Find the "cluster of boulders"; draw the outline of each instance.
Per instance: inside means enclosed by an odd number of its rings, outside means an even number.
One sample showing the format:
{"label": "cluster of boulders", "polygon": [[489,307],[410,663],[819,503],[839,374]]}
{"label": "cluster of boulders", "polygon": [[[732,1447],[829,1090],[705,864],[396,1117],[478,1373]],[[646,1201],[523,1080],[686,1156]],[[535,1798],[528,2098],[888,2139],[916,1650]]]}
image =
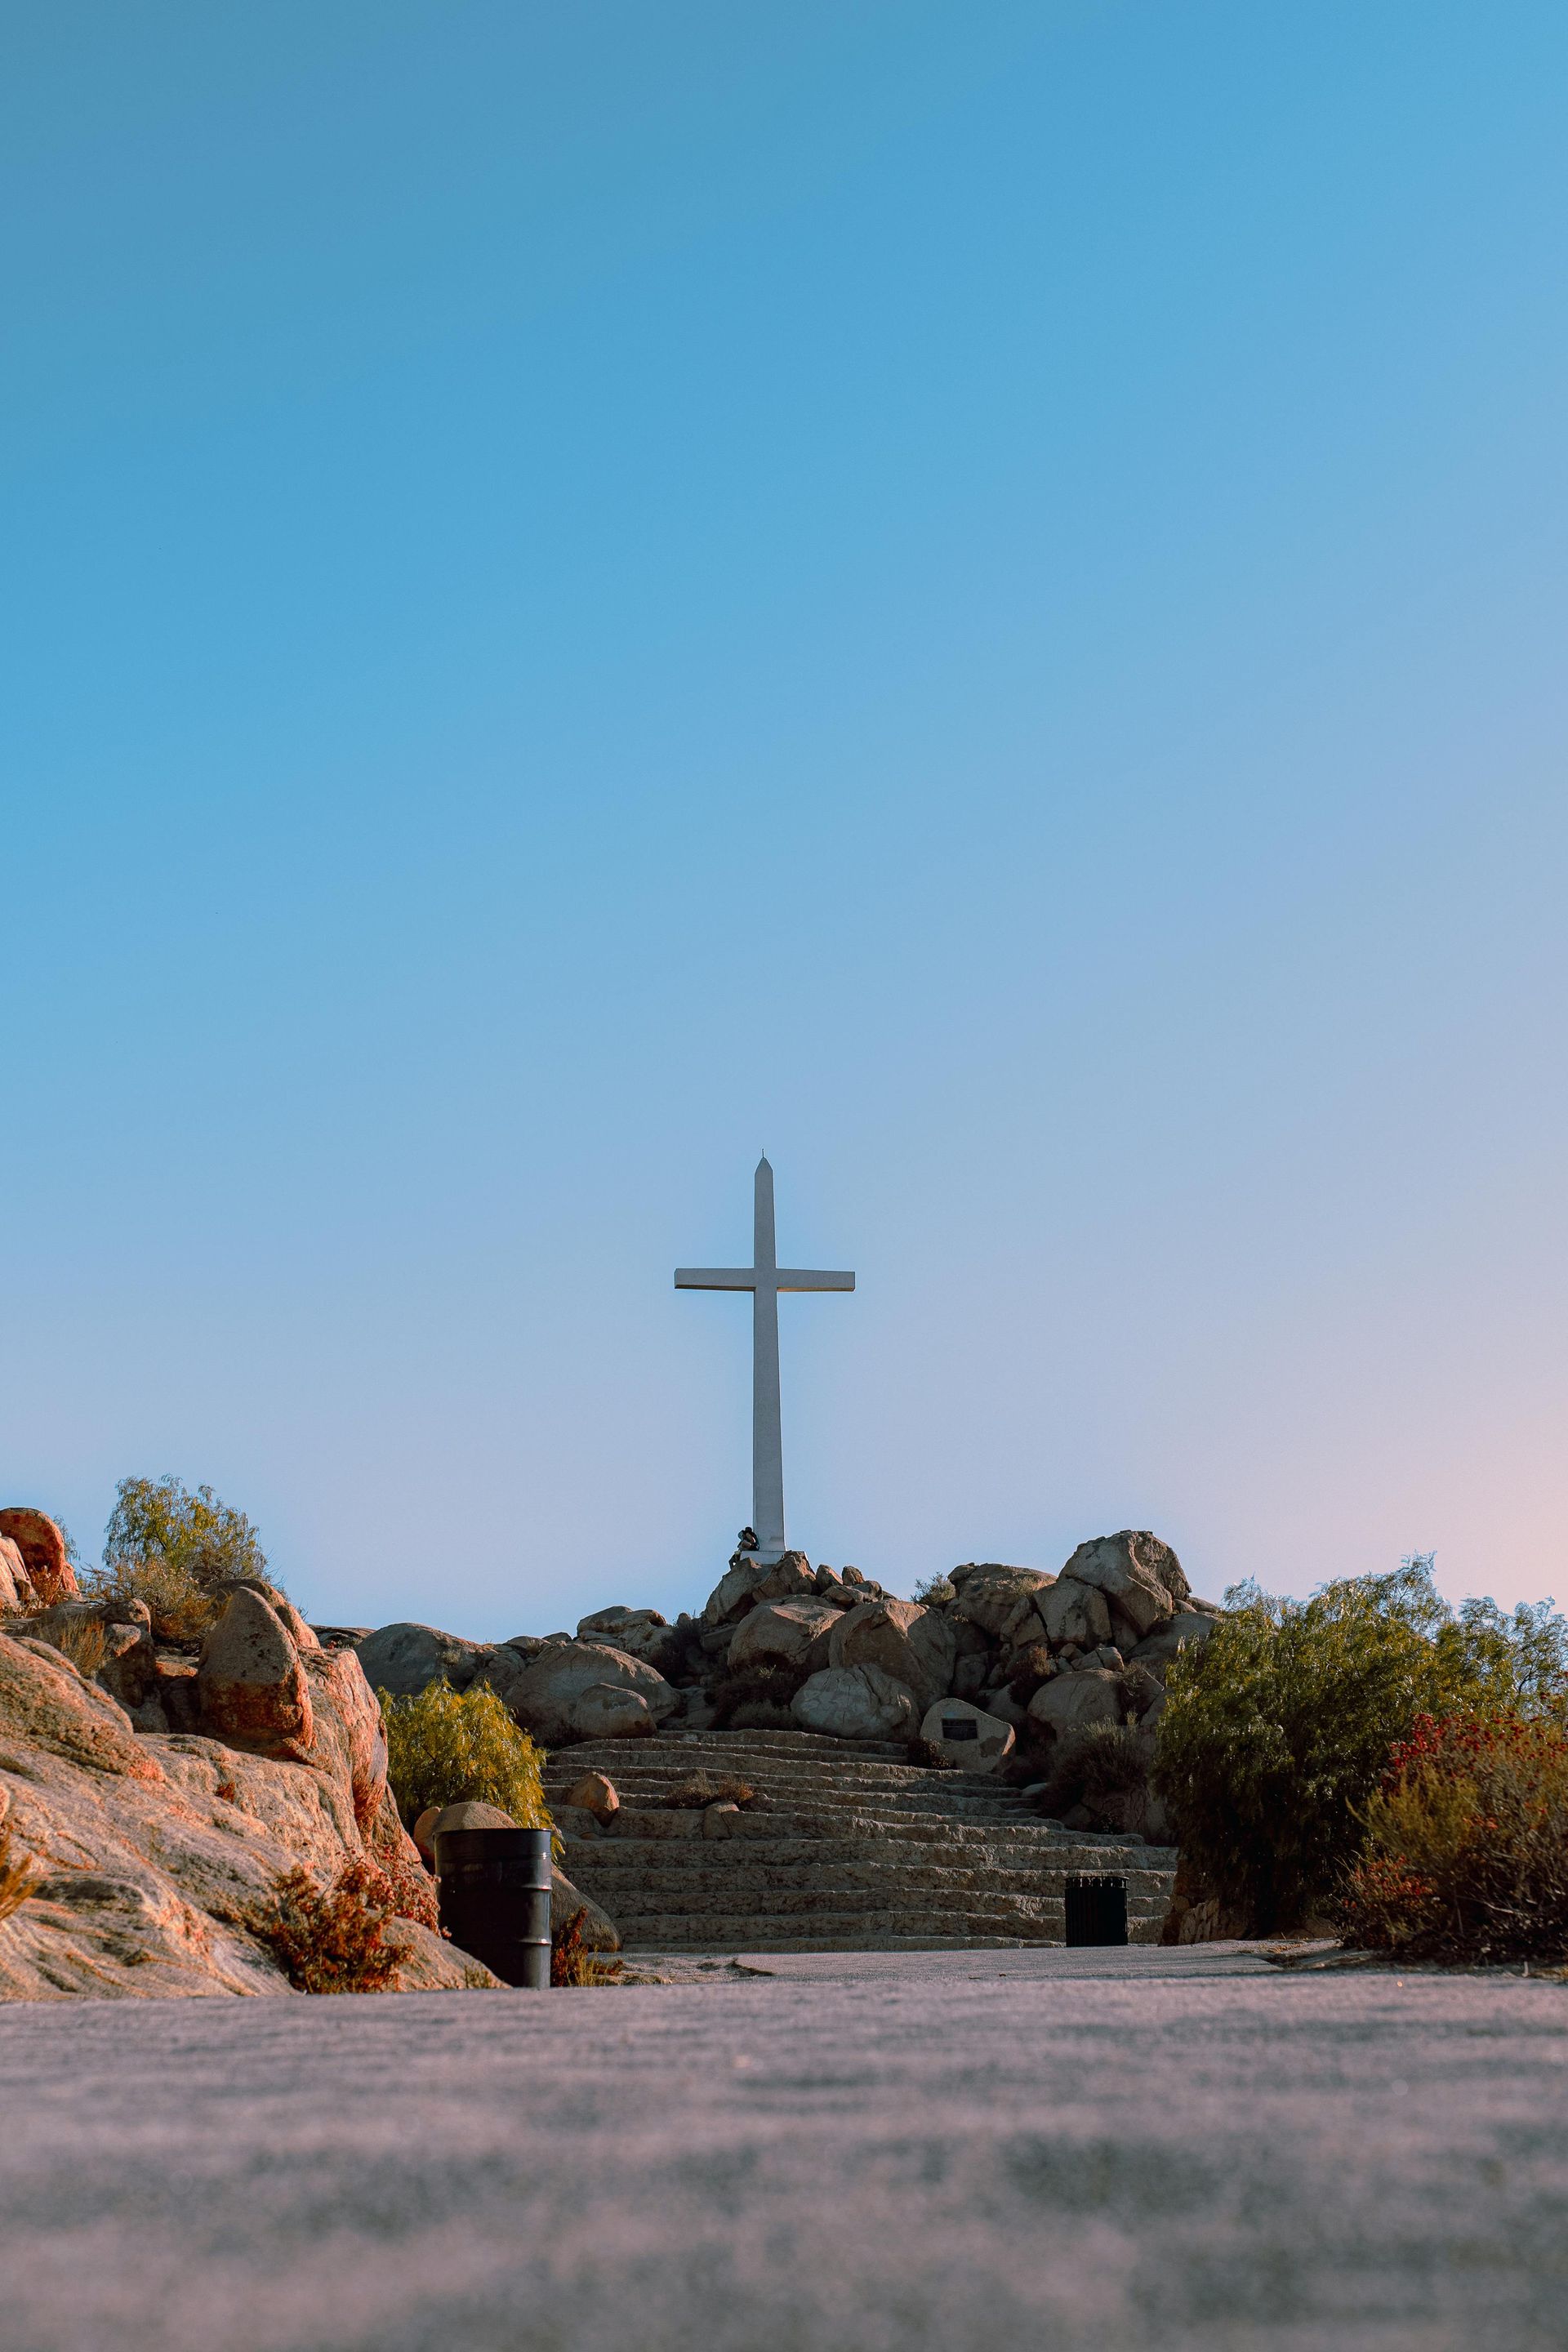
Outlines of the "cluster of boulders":
{"label": "cluster of boulders", "polygon": [[[1058,1574],[996,1563],[966,1563],[926,1589],[919,1601],[897,1599],[854,1569],[814,1568],[799,1551],[772,1561],[739,1549],[700,1612],[668,1622],[656,1612],[616,1605],[582,1618],[575,1631],[481,1645],[419,1624],[395,1623],[357,1640],[368,1681],[396,1694],[414,1694],[441,1676],[458,1688],[493,1687],[522,1727],[548,1746],[678,1727],[788,1727],[848,1739],[905,1742],[924,1759],[1040,1782],[1063,1738],[1102,1724],[1137,1733],[1151,1758],[1168,1664],[1184,1644],[1204,1641],[1221,1612],[1194,1598],[1173,1549],[1149,1531],[1126,1530],[1081,1544]],[[1123,1788],[1068,1805],[1088,1823],[1099,1806],[1105,1825],[1159,1835],[1162,1824],[1148,1795]]]}
{"label": "cluster of boulders", "polygon": [[0,1839],[30,1889],[0,1934],[0,1998],[289,1992],[290,1980],[265,1931],[283,1882],[301,1869],[324,1892],[352,1865],[368,1866],[395,1912],[384,1931],[396,1956],[394,1990],[493,1984],[489,1972],[438,1935],[434,1881],[402,1822],[387,1780],[387,1748],[381,1709],[351,1644],[323,1643],[279,1589],[254,1579],[216,1587],[217,1614],[200,1644],[159,1644],[144,1601],[80,1595],[58,1528],[40,1513],[7,1510],[0,1520]]}
{"label": "cluster of boulders", "polygon": [[[255,1924],[283,1874],[302,1865],[325,1886],[348,1862],[370,1863],[398,1890],[399,1984],[426,1987],[490,1979],[436,1933],[429,1819],[411,1840],[387,1785],[385,1729],[376,1691],[412,1696],[435,1682],[494,1690],[518,1723],[547,1747],[731,1725],[902,1744],[916,1762],[1005,1773],[1071,1822],[1158,1838],[1166,1832],[1145,1780],[1169,1664],[1185,1643],[1204,1641],[1220,1612],[1194,1599],[1172,1549],[1147,1531],[1125,1531],[1080,1545],[1058,1574],[995,1563],[967,1563],[905,1601],[852,1569],[813,1568],[802,1552],[770,1560],[739,1549],[701,1611],[669,1622],[655,1611],[616,1605],[592,1612],[568,1632],[485,1644],[412,1622],[376,1629],[311,1627],[279,1588],[248,1577],[216,1587],[217,1614],[198,1643],[160,1643],[144,1601],[80,1594],[58,1528],[39,1512],[0,1511],[0,1809],[43,1876],[0,1940],[0,1999],[91,1992],[283,1991],[289,1982]],[[1097,1726],[1115,1734],[1117,1771],[1079,1790],[1061,1778],[1061,1757],[1094,1745]],[[596,1941],[614,1942],[614,1925],[588,1915]],[[561,1903],[583,1900],[561,1880]]]}

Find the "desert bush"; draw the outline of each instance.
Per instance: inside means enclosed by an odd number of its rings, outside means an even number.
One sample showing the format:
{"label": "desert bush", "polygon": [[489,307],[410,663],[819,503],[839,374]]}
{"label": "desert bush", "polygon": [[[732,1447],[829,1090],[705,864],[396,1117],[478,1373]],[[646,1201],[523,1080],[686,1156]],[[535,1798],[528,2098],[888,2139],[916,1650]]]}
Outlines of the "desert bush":
{"label": "desert bush", "polygon": [[659,1670],[672,1684],[700,1678],[706,1658],[700,1643],[704,1627],[700,1620],[671,1627],[659,1653]]}
{"label": "desert bush", "polygon": [[320,1994],[385,1991],[397,1965],[398,1954],[384,1939],[384,1927],[395,1915],[391,1887],[385,1874],[367,1861],[352,1858],[326,1888],[319,1887],[305,1870],[297,1866],[279,1881],[274,1905],[252,1924],[252,1930],[275,1956],[297,1990]]}
{"label": "desert bush", "polygon": [[105,1569],[89,1570],[79,1581],[84,1596],[114,1608],[139,1600],[147,1605],[155,1639],[175,1644],[198,1642],[217,1618],[221,1605],[217,1599],[194,1581],[184,1570],[166,1560],[155,1558],[141,1564],[129,1564],[112,1572]]}
{"label": "desert bush", "polygon": [[1050,1678],[1054,1670],[1051,1652],[1042,1643],[1030,1645],[1023,1652],[1008,1685],[1009,1694],[1017,1705],[1026,1707],[1042,1684]]}
{"label": "desert bush", "polygon": [[955,1599],[957,1589],[946,1574],[937,1574],[917,1582],[911,1597],[916,1603],[926,1606],[940,1606]]}
{"label": "desert bush", "polygon": [[919,1769],[937,1770],[954,1770],[962,1769],[956,1759],[950,1757],[940,1743],[918,1735],[908,1741],[907,1755],[910,1765]]}
{"label": "desert bush", "polygon": [[1149,1782],[1152,1741],[1127,1726],[1098,1723],[1061,1733],[1052,1749],[1037,1804],[1041,1814],[1057,1817],[1082,1802],[1092,1809],[1100,1799],[1143,1789]]}
{"label": "desert bush", "polygon": [[1568,1733],[1554,1720],[1511,1712],[1418,1718],[1409,1738],[1394,1749],[1384,1780],[1362,1812],[1366,1842],[1346,1881],[1341,1916],[1350,1941],[1415,1958],[1479,1962],[1568,1956]]}
{"label": "desert bush", "polygon": [[662,1807],[679,1810],[703,1809],[715,1802],[732,1802],[744,1811],[755,1803],[757,1793],[752,1785],[737,1776],[710,1774],[700,1770],[658,1801]]}
{"label": "desert bush", "polygon": [[384,1689],[378,1693],[387,1730],[389,1781],[405,1824],[410,1826],[426,1808],[470,1801],[487,1802],[507,1812],[520,1827],[552,1828],[542,1780],[542,1753],[515,1723],[497,1692],[484,1685],[458,1693],[441,1678],[413,1697],[397,1697]]}
{"label": "desert bush", "polygon": [[35,1864],[15,1844],[11,1824],[0,1818],[0,1923],[16,1913],[36,1889],[40,1875]]}
{"label": "desert bush", "polygon": [[106,1533],[101,1567],[84,1571],[79,1580],[87,1597],[113,1603],[139,1600],[148,1604],[156,1637],[173,1642],[198,1640],[216,1617],[216,1587],[230,1578],[250,1577],[274,1582],[254,1526],[244,1514],[223,1503],[207,1486],[190,1490],[172,1475],[157,1480],[132,1477],[121,1480]]}
{"label": "desert bush", "polygon": [[1183,1853],[1205,1893],[1262,1933],[1292,1927],[1331,1899],[1362,1841],[1361,1813],[1382,1779],[1392,1751],[1422,1716],[1509,1706],[1528,1691],[1535,1706],[1560,1706],[1568,1685],[1568,1630],[1547,1604],[1506,1618],[1489,1601],[1469,1601],[1457,1615],[1435,1591],[1427,1561],[1413,1561],[1392,1574],[1329,1583],[1305,1603],[1270,1597],[1247,1585],[1226,1594],[1229,1611],[1205,1644],[1183,1651],[1166,1672],[1167,1704],[1160,1721],[1152,1785],[1173,1812]]}
{"label": "desert bush", "polygon": [[715,1688],[712,1697],[715,1727],[725,1727],[736,1720],[742,1709],[746,1710],[746,1721],[751,1727],[788,1727],[793,1723],[789,1704],[806,1678],[805,1669],[781,1663],[752,1668],[726,1677]]}

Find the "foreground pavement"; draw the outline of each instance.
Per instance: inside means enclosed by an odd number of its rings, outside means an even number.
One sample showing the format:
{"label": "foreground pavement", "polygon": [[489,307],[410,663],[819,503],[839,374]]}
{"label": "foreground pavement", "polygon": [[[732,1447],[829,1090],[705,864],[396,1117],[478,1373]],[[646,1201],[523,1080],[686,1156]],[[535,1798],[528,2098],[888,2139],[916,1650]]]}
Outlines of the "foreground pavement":
{"label": "foreground pavement", "polygon": [[1500,2352],[1568,2345],[1568,1988],[1515,1979],[1280,1972],[1247,1950],[753,1957],[679,1982],[567,1993],[23,2005],[0,2010],[0,2344],[5,2352],[1050,2352],[1056,2347],[1290,2352]]}

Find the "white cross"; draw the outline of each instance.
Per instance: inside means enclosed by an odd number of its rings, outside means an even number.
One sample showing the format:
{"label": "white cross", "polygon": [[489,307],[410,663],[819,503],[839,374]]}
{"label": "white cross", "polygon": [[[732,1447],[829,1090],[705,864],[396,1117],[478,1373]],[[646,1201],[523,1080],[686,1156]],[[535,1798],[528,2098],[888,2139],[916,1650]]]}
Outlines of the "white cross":
{"label": "white cross", "polygon": [[856,1278],[852,1272],[828,1272],[778,1268],[776,1259],[773,1171],[764,1155],[755,1171],[754,1265],[745,1269],[677,1268],[674,1278],[676,1287],[752,1292],[753,1296],[753,1486],[752,1526],[758,1538],[758,1559],[777,1561],[785,1550],[782,1464],[777,1303],[779,1292],[853,1291]]}

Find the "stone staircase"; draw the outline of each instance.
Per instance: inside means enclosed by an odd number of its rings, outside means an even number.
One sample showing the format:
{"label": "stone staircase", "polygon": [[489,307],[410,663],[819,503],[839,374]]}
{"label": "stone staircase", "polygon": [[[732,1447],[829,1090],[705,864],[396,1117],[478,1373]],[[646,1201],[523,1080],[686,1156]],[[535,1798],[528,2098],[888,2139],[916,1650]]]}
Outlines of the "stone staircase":
{"label": "stone staircase", "polygon": [[[1064,1941],[1064,1881],[1070,1872],[1112,1872],[1126,1878],[1131,1940],[1154,1942],[1174,1885],[1175,1851],[1063,1829],[1037,1818],[1016,1792],[984,1776],[910,1767],[901,1748],[792,1732],[677,1732],[642,1740],[609,1739],[561,1748],[548,1759],[546,1791],[559,1815],[567,1790],[586,1770],[603,1770],[616,1785],[622,1809],[606,1830],[585,1833],[580,1815],[564,1822],[566,1873],[614,1918],[628,1950],[707,1952],[978,1948]],[[730,1814],[667,1807],[660,1801],[698,1774],[744,1779],[763,1801]]]}

